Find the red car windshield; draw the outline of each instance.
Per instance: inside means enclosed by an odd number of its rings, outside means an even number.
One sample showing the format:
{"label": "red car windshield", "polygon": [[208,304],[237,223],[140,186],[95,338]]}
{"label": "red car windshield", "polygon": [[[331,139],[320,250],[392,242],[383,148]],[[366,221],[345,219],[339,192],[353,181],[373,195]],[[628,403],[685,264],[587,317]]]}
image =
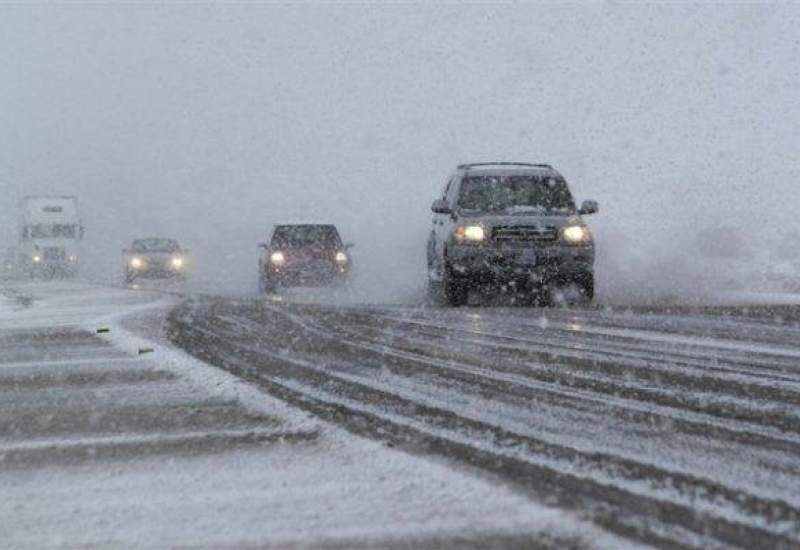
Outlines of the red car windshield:
{"label": "red car windshield", "polygon": [[277,226],[274,232],[271,244],[273,248],[322,248],[329,249],[341,247],[341,241],[338,233],[335,227],[331,225],[298,225],[294,226]]}

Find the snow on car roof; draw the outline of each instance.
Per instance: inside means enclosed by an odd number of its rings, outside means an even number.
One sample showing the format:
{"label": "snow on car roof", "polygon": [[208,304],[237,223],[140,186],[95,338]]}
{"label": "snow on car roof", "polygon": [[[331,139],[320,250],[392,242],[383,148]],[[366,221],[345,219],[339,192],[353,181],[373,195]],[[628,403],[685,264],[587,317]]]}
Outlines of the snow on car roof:
{"label": "snow on car roof", "polygon": [[137,238],[133,240],[134,244],[136,242],[177,242],[177,239],[164,237],[145,237],[141,238]]}
{"label": "snow on car roof", "polygon": [[337,224],[331,223],[319,222],[311,221],[299,222],[283,222],[274,224],[274,227],[285,226],[334,226]]}
{"label": "snow on car roof", "polygon": [[535,167],[521,166],[517,167],[505,166],[497,166],[493,167],[487,166],[466,169],[464,172],[464,176],[477,175],[499,175],[503,176],[516,175],[538,175],[542,176],[546,175],[555,176],[560,175],[555,169],[547,167]]}

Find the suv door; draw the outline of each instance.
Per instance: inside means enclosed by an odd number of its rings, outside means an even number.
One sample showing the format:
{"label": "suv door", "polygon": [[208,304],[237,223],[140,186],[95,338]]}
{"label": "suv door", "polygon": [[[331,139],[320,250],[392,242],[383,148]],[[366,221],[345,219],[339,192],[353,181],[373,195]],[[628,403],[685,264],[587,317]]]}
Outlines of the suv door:
{"label": "suv door", "polygon": [[446,244],[452,235],[455,224],[455,211],[457,203],[457,198],[459,191],[461,178],[460,174],[453,176],[450,184],[447,189],[445,199],[454,213],[442,216],[442,222],[439,227],[440,235],[440,240],[442,249],[440,252],[440,257],[444,258],[444,249]]}
{"label": "suv door", "polygon": [[[445,245],[452,231],[452,214],[446,214],[434,213],[433,217],[432,242],[432,246],[431,253],[433,257],[433,261],[431,267],[435,268],[438,276],[441,276],[441,269]],[[452,207],[454,193],[457,186],[458,176],[454,175],[449,179],[441,198]]]}
{"label": "suv door", "polygon": [[[431,218],[431,231],[428,237],[427,255],[428,259],[428,279],[439,279],[439,227],[442,221],[442,215],[433,211]],[[438,199],[444,199],[447,195],[447,191],[450,187],[451,177],[445,182],[444,190]]]}

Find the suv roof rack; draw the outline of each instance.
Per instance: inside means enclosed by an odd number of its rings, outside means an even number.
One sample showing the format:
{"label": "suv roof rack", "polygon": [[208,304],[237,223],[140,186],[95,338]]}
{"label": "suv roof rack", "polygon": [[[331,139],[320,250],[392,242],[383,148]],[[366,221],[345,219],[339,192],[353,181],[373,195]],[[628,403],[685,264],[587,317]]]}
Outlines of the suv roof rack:
{"label": "suv roof rack", "polygon": [[467,170],[474,167],[489,166],[516,166],[531,167],[552,169],[552,166],[548,164],[536,164],[532,163],[512,162],[483,162],[481,163],[474,163],[462,164],[458,165],[457,170],[465,169]]}

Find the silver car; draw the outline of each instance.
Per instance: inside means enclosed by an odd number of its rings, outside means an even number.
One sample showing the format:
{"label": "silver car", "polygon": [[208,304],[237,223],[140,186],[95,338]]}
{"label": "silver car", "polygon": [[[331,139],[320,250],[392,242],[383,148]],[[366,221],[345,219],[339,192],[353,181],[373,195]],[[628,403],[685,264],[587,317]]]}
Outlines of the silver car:
{"label": "silver car", "polygon": [[124,250],[124,263],[125,283],[130,284],[141,278],[175,279],[181,281],[186,279],[189,267],[189,250],[182,248],[176,239],[160,238],[134,239],[129,249]]}
{"label": "silver car", "polygon": [[433,222],[427,246],[427,256],[430,290],[438,294],[442,292],[448,304],[457,306],[466,304],[470,290],[502,287],[534,293],[551,298],[555,289],[566,287],[577,289],[584,299],[591,300],[594,294],[594,244],[591,232],[581,216],[598,212],[596,201],[586,201],[577,209],[565,179],[549,165],[518,163],[481,163],[460,165],[447,182],[441,197],[432,204]]}

